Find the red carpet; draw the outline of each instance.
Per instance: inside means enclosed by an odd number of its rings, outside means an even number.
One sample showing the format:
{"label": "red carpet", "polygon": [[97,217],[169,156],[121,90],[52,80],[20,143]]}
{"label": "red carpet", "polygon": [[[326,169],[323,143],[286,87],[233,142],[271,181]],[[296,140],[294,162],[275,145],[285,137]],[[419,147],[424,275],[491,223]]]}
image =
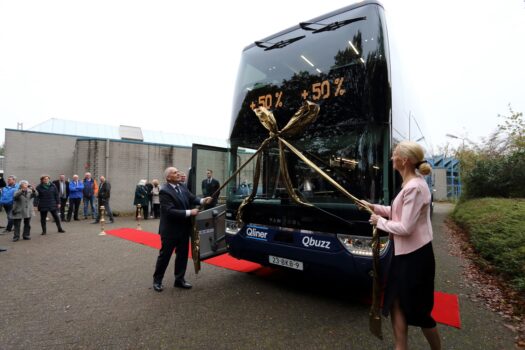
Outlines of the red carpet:
{"label": "red carpet", "polygon": [[[461,327],[458,296],[454,294],[449,294],[435,291],[434,308],[431,314],[437,322],[459,328]],[[205,263],[241,272],[251,272],[261,276],[265,276],[271,274],[273,269],[251,262],[234,258],[227,254],[225,254],[205,260]],[[127,228],[120,228],[122,229],[107,230],[106,233],[123,239],[145,245],[153,248],[160,249],[161,243],[159,234]]]}
{"label": "red carpet", "polygon": [[434,307],[432,312],[432,316],[437,322],[455,327],[456,328],[461,328],[461,324],[459,310],[459,302],[457,294],[449,294],[437,291],[434,291]]}

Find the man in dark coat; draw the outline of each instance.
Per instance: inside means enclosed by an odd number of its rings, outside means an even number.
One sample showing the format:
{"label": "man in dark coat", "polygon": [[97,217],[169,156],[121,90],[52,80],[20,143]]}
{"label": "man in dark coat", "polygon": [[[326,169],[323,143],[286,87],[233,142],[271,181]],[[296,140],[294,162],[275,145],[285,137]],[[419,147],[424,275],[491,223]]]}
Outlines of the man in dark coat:
{"label": "man in dark coat", "polygon": [[218,198],[219,196],[219,192],[215,193],[220,187],[220,185],[219,181],[213,178],[213,171],[209,169],[208,169],[206,173],[206,179],[203,180],[201,185],[202,189],[203,196],[212,196],[213,194],[213,199],[211,203],[210,204],[205,206],[205,210],[213,207],[217,205]]}
{"label": "man in dark coat", "polygon": [[109,219],[109,224],[114,222],[112,211],[110,207],[110,197],[111,187],[110,183],[106,180],[104,176],[99,177],[100,182],[97,199],[98,199],[98,207],[96,220],[93,222],[94,224],[99,223],[101,216],[100,210],[101,206],[104,206],[105,212]]}
{"label": "man in dark coat", "polygon": [[160,293],[163,289],[162,280],[172,254],[175,248],[176,253],[175,264],[175,287],[188,289],[192,287],[191,283],[186,282],[184,278],[187,265],[189,246],[189,238],[191,234],[192,227],[191,216],[196,216],[198,213],[198,209],[192,209],[192,206],[207,204],[212,201],[212,197],[201,198],[197,197],[193,194],[184,186],[180,184],[181,179],[179,169],[172,167],[168,167],[164,173],[167,183],[161,186],[159,197],[160,201],[161,211],[159,229],[162,245],[157,259],[155,271],[153,277],[153,289]]}
{"label": "man in dark coat", "polygon": [[53,182],[58,191],[60,202],[60,217],[62,222],[65,221],[65,210],[70,191],[69,188],[69,181],[66,179],[64,174],[60,174],[58,179],[54,181]]}

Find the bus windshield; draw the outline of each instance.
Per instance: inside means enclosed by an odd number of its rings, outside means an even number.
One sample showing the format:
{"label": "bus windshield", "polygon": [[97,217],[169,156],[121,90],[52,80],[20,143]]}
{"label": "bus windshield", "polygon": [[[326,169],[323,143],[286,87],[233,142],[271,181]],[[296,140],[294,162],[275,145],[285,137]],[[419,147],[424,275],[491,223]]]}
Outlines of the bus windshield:
{"label": "bus windshield", "polygon": [[[307,157],[355,196],[374,202],[388,202],[390,195],[388,189],[391,123],[390,118],[391,103],[388,67],[388,51],[381,7],[377,5],[356,8],[301,25],[256,43],[245,49],[242,58],[236,86],[230,136],[232,172],[246,160],[268,136],[268,132],[260,123],[253,110],[261,105],[272,111],[281,130],[306,99],[320,105],[320,112],[316,121],[307,127],[300,135],[287,140]],[[286,152],[286,159],[290,176],[295,190],[312,203],[350,203],[348,199],[291,152]],[[286,195],[280,172],[277,143],[273,141],[263,154],[262,173],[257,192],[257,199],[268,200],[281,198]],[[255,162],[251,163],[240,174],[228,192],[229,200],[241,199],[251,192]]]}

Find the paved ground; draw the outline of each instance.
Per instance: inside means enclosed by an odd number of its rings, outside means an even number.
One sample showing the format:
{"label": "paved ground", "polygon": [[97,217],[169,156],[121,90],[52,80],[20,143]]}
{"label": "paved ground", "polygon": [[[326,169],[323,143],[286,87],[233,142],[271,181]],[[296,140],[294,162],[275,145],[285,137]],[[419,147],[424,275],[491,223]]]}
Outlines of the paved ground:
{"label": "paved ground", "polygon": [[[392,349],[389,320],[384,320],[384,341],[376,340],[368,331],[368,306],[361,303],[344,287],[333,281],[313,280],[282,272],[265,277],[231,271],[205,264],[197,277],[190,267],[187,278],[195,287],[189,291],[172,288],[172,261],[165,280],[166,291],[156,294],[150,287],[157,250],[110,236],[99,236],[99,227],[84,221],[64,224],[67,233],[61,234],[49,223],[48,236],[40,236],[39,222],[35,217],[33,221],[32,240],[12,243],[11,236],[0,236],[0,246],[8,247],[8,251],[0,253],[0,349],[380,349]],[[513,334],[505,328],[499,316],[468,300],[465,295],[472,293],[461,278],[461,260],[448,254],[445,234],[442,229],[442,221],[451,206],[437,205],[435,216],[435,245],[438,273],[436,290],[459,294],[463,329],[440,326],[445,349],[513,349]],[[411,349],[425,349],[425,342],[418,329],[410,329]],[[116,224],[107,227],[136,227],[132,219],[118,218]],[[142,224],[143,229],[155,232],[159,221],[149,220]],[[0,223],[5,224],[5,214],[1,213]]]}

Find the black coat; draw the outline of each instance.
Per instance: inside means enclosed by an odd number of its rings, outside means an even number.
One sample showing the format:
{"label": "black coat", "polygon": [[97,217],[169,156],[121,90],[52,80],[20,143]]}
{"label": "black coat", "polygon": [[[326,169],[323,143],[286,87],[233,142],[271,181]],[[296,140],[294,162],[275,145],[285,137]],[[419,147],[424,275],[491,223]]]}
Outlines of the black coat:
{"label": "black coat", "polygon": [[98,191],[98,197],[99,205],[103,205],[103,203],[106,203],[109,199],[110,198],[111,186],[109,182],[105,181],[106,182],[101,183]]}
{"label": "black coat", "polygon": [[58,191],[56,187],[51,183],[50,183],[47,189],[42,185],[44,184],[39,184],[36,188],[38,195],[35,201],[35,206],[37,206],[39,211],[52,211],[57,209],[60,202]]}
{"label": "black coat", "polygon": [[135,190],[134,203],[132,204],[136,205],[140,204],[142,208],[143,207],[147,207],[149,204],[147,190],[146,186],[142,185],[137,185]]}
{"label": "black coat", "polygon": [[160,212],[159,234],[164,238],[171,238],[178,239],[191,234],[192,223],[191,222],[191,216],[186,216],[186,210],[192,209],[192,206],[200,204],[201,199],[193,194],[184,186],[179,186],[181,194],[178,194],[170,184],[163,184],[161,187],[159,196],[160,200],[161,214]]}
{"label": "black coat", "polygon": [[[208,183],[208,179],[204,179],[202,182],[201,186],[202,188],[202,192],[204,197],[211,196],[220,188],[220,184],[218,180],[212,178],[210,182],[211,183]],[[214,201],[215,199],[216,201],[219,196],[219,192],[213,196]]]}
{"label": "black coat", "polygon": [[[69,181],[67,180],[65,180],[66,198],[66,199],[69,198],[69,191],[70,193],[69,185]],[[60,180],[54,180],[53,183],[57,189],[60,197]]]}

